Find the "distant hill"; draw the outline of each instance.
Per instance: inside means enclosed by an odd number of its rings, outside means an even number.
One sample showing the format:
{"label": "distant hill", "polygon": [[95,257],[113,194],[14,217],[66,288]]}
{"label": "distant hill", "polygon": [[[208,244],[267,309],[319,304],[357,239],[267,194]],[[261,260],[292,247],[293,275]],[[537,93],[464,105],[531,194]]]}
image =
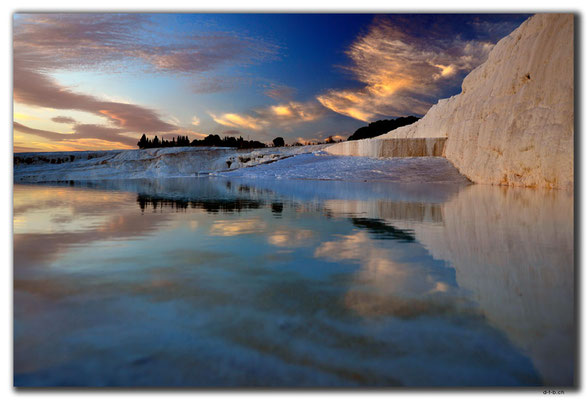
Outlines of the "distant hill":
{"label": "distant hill", "polygon": [[409,116],[407,117],[400,117],[395,119],[383,120],[376,121],[369,124],[368,126],[357,129],[347,140],[357,140],[361,139],[372,138],[389,132],[390,131],[403,126],[411,124],[420,119],[414,116]]}

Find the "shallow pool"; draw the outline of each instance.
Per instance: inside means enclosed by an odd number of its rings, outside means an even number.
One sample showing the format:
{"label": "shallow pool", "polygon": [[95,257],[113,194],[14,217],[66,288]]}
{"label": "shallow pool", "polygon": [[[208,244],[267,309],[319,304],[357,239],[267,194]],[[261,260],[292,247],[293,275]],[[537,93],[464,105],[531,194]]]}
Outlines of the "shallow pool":
{"label": "shallow pool", "polygon": [[229,180],[222,178],[139,180],[14,186],[14,381],[16,386],[270,386],[292,387],[389,386],[572,386],[575,358],[573,215],[573,193],[470,185],[402,185],[386,183],[292,180]]}

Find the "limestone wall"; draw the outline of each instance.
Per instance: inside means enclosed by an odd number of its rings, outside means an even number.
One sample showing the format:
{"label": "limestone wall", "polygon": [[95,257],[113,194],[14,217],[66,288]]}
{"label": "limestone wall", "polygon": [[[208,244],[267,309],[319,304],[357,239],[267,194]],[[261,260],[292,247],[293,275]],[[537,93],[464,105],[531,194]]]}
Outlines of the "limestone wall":
{"label": "limestone wall", "polygon": [[329,153],[337,155],[363,155],[375,157],[439,157],[443,155],[446,138],[442,137],[438,138],[393,138],[384,140],[370,139],[342,142],[333,147],[327,148]]}
{"label": "limestone wall", "polygon": [[[573,14],[537,14],[526,21],[517,29],[498,43],[490,53],[487,61],[469,74],[463,82],[461,94],[441,100],[420,120],[412,125],[400,128],[377,138],[360,152],[346,151],[347,155],[379,156],[378,147],[385,143],[380,139],[447,137],[445,155],[463,174],[476,183],[555,188],[573,188],[574,86]],[[340,155],[345,148],[338,144],[326,150]]]}

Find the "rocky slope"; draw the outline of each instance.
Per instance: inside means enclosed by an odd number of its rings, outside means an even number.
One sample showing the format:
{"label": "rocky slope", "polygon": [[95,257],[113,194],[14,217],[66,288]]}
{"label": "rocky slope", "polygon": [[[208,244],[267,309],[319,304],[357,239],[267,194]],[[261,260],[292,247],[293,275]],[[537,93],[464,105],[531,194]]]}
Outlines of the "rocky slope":
{"label": "rocky slope", "polygon": [[118,179],[157,178],[196,176],[270,163],[296,155],[320,151],[325,145],[314,146],[283,147],[247,150],[239,150],[234,148],[190,147],[157,148],[142,150],[127,150],[38,153],[18,153],[14,155],[14,182],[48,182],[52,181]]}
{"label": "rocky slope", "polygon": [[552,188],[573,188],[574,90],[574,23],[572,14],[537,14],[526,21],[517,29],[498,43],[491,52],[486,62],[471,72],[463,81],[461,94],[441,100],[419,121],[379,137],[367,146],[346,149],[342,143],[326,149],[336,154],[377,156],[385,138],[422,138],[447,137],[444,155],[465,175],[474,182],[479,183]]}

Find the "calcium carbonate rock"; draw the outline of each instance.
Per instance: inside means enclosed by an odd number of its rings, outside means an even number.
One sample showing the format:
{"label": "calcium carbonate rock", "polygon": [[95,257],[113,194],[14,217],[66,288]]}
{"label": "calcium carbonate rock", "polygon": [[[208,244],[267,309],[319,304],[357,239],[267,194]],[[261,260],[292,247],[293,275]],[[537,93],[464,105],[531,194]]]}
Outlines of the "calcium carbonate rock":
{"label": "calcium carbonate rock", "polygon": [[197,176],[270,163],[296,155],[321,151],[327,145],[315,145],[311,146],[277,147],[258,149],[247,149],[204,147],[184,147],[156,148],[141,150],[127,150],[41,153],[18,153],[14,155],[14,182],[23,182],[87,181],[91,180],[159,178]]}
{"label": "calcium carbonate rock", "polygon": [[436,137],[432,138],[429,137],[425,138],[394,138],[383,140],[374,139],[356,140],[339,143],[337,147],[329,148],[328,152],[335,155],[342,155],[367,153],[377,157],[439,157],[443,155],[446,137]]}
{"label": "calcium carbonate rock", "polygon": [[490,53],[486,62],[471,72],[464,80],[461,94],[440,101],[428,111],[424,118],[412,125],[400,128],[377,138],[360,152],[344,151],[343,146],[328,148],[329,152],[351,155],[378,156],[380,146],[389,138],[424,138],[447,137],[444,154],[461,172],[474,182],[479,183],[552,188],[573,188],[574,89],[573,14],[537,14],[526,21],[517,29],[498,43]]}

